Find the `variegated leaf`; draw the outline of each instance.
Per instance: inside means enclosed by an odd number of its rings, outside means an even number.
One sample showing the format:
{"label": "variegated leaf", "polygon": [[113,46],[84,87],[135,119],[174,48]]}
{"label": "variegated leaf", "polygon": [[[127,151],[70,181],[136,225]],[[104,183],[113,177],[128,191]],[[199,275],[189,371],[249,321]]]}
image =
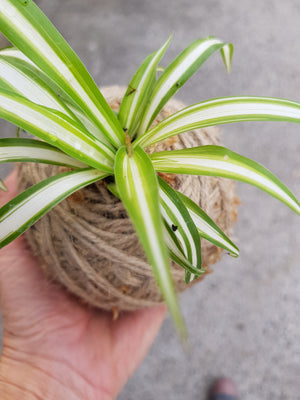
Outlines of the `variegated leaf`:
{"label": "variegated leaf", "polygon": [[7,138],[3,139],[0,139],[0,163],[9,162],[34,162],[52,164],[65,166],[75,168],[85,168],[87,165],[74,158],[67,155],[55,147],[47,143],[37,140],[21,138]]}
{"label": "variegated leaf", "polygon": [[144,113],[142,119],[138,132],[138,136],[143,135],[147,130],[154,119],[167,102],[185,83],[215,51],[220,50],[225,64],[228,71],[230,71],[233,48],[232,44],[226,44],[214,37],[207,37],[209,38],[197,40],[187,47],[164,71],[158,80]]}
{"label": "variegated leaf", "polygon": [[0,89],[0,116],[33,134],[43,140],[59,148],[66,153],[75,158],[93,167],[109,172],[113,172],[114,152],[104,144],[100,143],[99,141],[87,136],[87,132],[82,132],[81,127],[76,125],[76,123],[65,115],[35,104],[16,94]]}
{"label": "variegated leaf", "polygon": [[157,65],[169,45],[171,38],[171,36],[164,45],[157,51],[148,56],[136,72],[130,83],[121,103],[119,114],[119,119],[124,131],[128,133],[131,137],[135,134],[139,124],[141,115],[154,87],[156,79],[156,71]]}
{"label": "variegated leaf", "polygon": [[157,178],[150,160],[145,152],[139,147],[135,148],[133,153],[128,144],[128,148],[122,147],[118,150],[115,161],[115,177],[118,191],[132,221],[153,270],[155,278],[177,326],[183,336],[185,332],[184,324],[182,319],[174,286],[171,275],[167,249],[164,242],[163,225],[159,204],[159,198]]}
{"label": "variegated leaf", "polygon": [[155,169],[160,172],[199,175],[208,175],[224,177],[242,181],[258,187],[283,202],[300,215],[300,205],[298,201],[286,186],[268,170],[254,161],[240,155],[220,146],[201,146],[187,149],[153,153],[150,156]]}
{"label": "variegated leaf", "polygon": [[33,1],[27,1],[23,3],[19,1],[9,0],[0,0],[0,27],[5,36],[68,94],[93,120],[99,127],[111,142],[117,147],[125,142],[125,136],[117,119],[100,92],[97,86],[83,64],[75,53],[48,19],[36,5]]}
{"label": "variegated leaf", "polygon": [[238,257],[239,253],[238,248],[234,244],[225,234],[214,222],[198,205],[182,193],[176,192],[185,205],[197,228],[199,232],[200,236],[220,247],[227,250],[232,256]]}
{"label": "variegated leaf", "polygon": [[[175,235],[180,243],[182,249],[185,256],[196,269],[201,269],[201,246],[199,233],[188,211],[174,189],[171,188],[163,179],[159,177],[161,213],[168,226],[173,230]],[[193,275],[190,279],[194,279]]]}
{"label": "variegated leaf", "polygon": [[0,249],[8,244],[24,232],[41,217],[57,204],[75,191],[108,175],[107,173],[93,169],[84,169],[63,173],[49,178],[31,187],[20,194],[0,208]]}
{"label": "variegated leaf", "polygon": [[162,121],[138,139],[134,144],[144,147],[181,133],[191,130],[204,127],[235,122],[248,121],[287,121],[296,123],[300,123],[300,103],[282,99],[262,97],[245,97],[227,97],[209,100],[188,107],[174,114]]}
{"label": "variegated leaf", "polygon": [[180,266],[185,269],[186,274],[185,275],[185,282],[188,284],[194,279],[205,273],[205,269],[198,269],[193,266],[184,254],[181,246],[178,240],[173,231],[165,221],[164,238],[169,251],[170,258]]}

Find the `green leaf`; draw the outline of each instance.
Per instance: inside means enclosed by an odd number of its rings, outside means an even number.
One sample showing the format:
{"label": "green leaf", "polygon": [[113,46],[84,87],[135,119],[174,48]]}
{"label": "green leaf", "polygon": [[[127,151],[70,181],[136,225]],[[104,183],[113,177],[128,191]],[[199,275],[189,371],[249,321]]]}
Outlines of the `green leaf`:
{"label": "green leaf", "polygon": [[9,60],[12,64],[19,65],[23,66],[40,79],[49,87],[61,98],[68,101],[68,103],[72,103],[73,106],[80,108],[78,104],[72,100],[72,98],[56,83],[34,63],[19,50],[13,46],[8,48],[0,49],[0,56],[5,57],[5,59]]}
{"label": "green leaf", "polygon": [[0,209],[0,249],[8,244],[20,235],[58,203],[77,190],[87,185],[107,176],[107,173],[93,169],[84,169],[63,173],[49,178],[33,186],[17,196]]}
{"label": "green leaf", "polygon": [[[227,250],[234,256],[238,256],[239,250],[211,219],[208,215],[197,206],[193,201],[176,191],[177,196],[181,199],[187,210],[190,215],[187,217],[188,221],[191,217],[201,237],[202,237]],[[175,234],[178,229],[174,229],[179,226],[179,223],[175,225],[164,219],[164,224],[165,228],[164,235],[169,252],[170,258],[183,268],[189,273],[190,273],[189,278],[185,283],[189,283],[193,276],[198,276],[204,273],[205,270],[194,267],[185,255],[181,245]],[[120,198],[117,188],[115,183],[110,183],[106,186],[116,197]],[[197,247],[200,246],[200,236],[197,243]],[[162,196],[160,196],[160,201],[162,205]]]}
{"label": "green leaf", "polygon": [[22,97],[4,90],[0,88],[0,117],[1,117],[11,122],[60,149],[71,156],[93,167],[109,172],[113,172],[114,152],[105,145],[89,137],[73,121],[62,114],[55,113],[51,110],[31,102]]}
{"label": "green leaf", "polygon": [[33,67],[28,68],[28,64],[24,61],[11,57],[3,56],[0,51],[0,79],[4,80],[9,88],[18,94],[37,104],[42,105],[46,107],[55,109],[65,114],[74,119],[78,122],[79,121],[65,104],[60,99],[58,95],[36,74],[32,70]]}
{"label": "green leaf", "polygon": [[160,212],[158,185],[157,179],[152,164],[147,155],[139,146],[132,152],[124,146],[118,150],[115,161],[115,177],[118,191],[136,230],[152,268],[159,287],[172,315],[179,332],[185,336],[185,330],[183,321],[181,315],[175,290],[170,271],[167,248],[164,242],[163,225],[162,218]]}
{"label": "green leaf", "polygon": [[[174,189],[171,188],[162,178],[158,177],[160,189],[159,193],[160,195],[161,213],[168,226],[172,229],[180,244],[184,254],[190,263],[197,269],[201,269],[201,246],[199,233],[188,211]],[[190,278],[193,279],[194,275]]]}
{"label": "green leaf", "polygon": [[2,56],[11,57],[24,61],[30,65],[35,67],[36,68],[38,67],[27,57],[23,54],[20,50],[13,46],[8,46],[10,47],[7,47],[0,49],[0,55]]}
{"label": "green leaf", "polygon": [[106,186],[109,191],[116,197],[120,199],[120,197],[116,184],[113,182],[109,183],[107,183]]}
{"label": "green leaf", "polygon": [[120,107],[119,118],[121,124],[123,128],[131,137],[135,134],[139,124],[141,115],[148,100],[154,86],[156,78],[156,71],[157,65],[167,48],[171,40],[171,36],[158,51],[153,53],[146,58],[133,77],[124,96]]}
{"label": "green leaf", "polygon": [[194,202],[188,197],[181,193],[177,192],[179,197],[185,205],[199,232],[200,236],[211,242],[216,245],[226,250],[233,256],[238,257],[239,253],[239,249],[235,245],[224,233],[204,211]]}
{"label": "green leaf", "polygon": [[0,139],[0,163],[9,162],[34,162],[61,165],[76,168],[82,168],[87,167],[85,164],[65,154],[55,147],[44,142],[36,140],[21,138],[6,138],[4,139]]}
{"label": "green leaf", "polygon": [[7,38],[67,93],[93,120],[99,127],[111,142],[117,147],[125,142],[125,136],[117,119],[100,92],[97,86],[84,66],[76,54],[67,43],[48,19],[34,3],[33,1],[29,0],[24,4],[16,0],[0,0],[0,22],[1,30]]}
{"label": "green leaf", "polygon": [[285,185],[268,170],[254,161],[240,155],[220,146],[200,146],[181,150],[167,151],[154,153],[150,155],[153,164],[156,171],[163,172],[181,174],[204,175],[218,176],[237,180],[251,184],[258,187],[284,203],[300,215],[300,205],[298,201]]}
{"label": "green leaf", "polygon": [[187,47],[164,71],[157,82],[147,106],[143,115],[141,124],[138,132],[138,136],[143,135],[147,130],[152,122],[167,102],[186,82],[200,67],[215,51],[220,50],[226,67],[228,71],[230,70],[233,47],[231,44],[226,44],[214,37],[209,37],[205,39],[197,40]]}
{"label": "green leaf", "polygon": [[[112,149],[115,148],[97,126],[64,91],[39,69],[25,56],[15,47],[0,50],[0,60],[9,65],[11,70],[6,75],[6,80],[2,79],[0,73],[0,85],[8,90],[21,94],[28,99],[36,103],[41,104],[65,113],[81,124],[91,135]],[[36,89],[42,90],[43,101],[36,101],[39,97],[39,91],[36,95]],[[21,74],[21,82],[15,78],[15,73],[19,78]],[[50,99],[48,98],[50,94]],[[1,63],[0,68],[1,71]]]}
{"label": "green leaf", "polygon": [[191,130],[204,127],[242,121],[284,121],[300,123],[300,103],[282,99],[263,97],[248,97],[227,97],[214,99],[195,104],[184,109],[174,114],[162,121],[138,139],[134,144],[142,147],[146,147],[169,137]]}
{"label": "green leaf", "polygon": [[205,273],[205,269],[196,269],[189,261],[185,256],[178,240],[174,233],[167,223],[165,222],[164,238],[169,251],[169,255],[171,259],[186,270],[186,281],[187,285],[191,280],[192,276],[196,278],[201,275]]}
{"label": "green leaf", "polygon": [[64,103],[72,112],[85,128],[89,134],[95,138],[115,152],[115,148],[112,144],[107,138],[99,129],[91,119],[83,113],[83,111],[77,106],[66,98],[61,98]]}

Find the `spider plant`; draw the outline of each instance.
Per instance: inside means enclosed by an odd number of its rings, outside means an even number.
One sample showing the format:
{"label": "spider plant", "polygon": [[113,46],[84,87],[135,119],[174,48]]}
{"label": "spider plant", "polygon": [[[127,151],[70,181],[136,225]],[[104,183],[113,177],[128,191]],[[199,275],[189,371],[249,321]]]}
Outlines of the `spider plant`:
{"label": "spider plant", "polygon": [[241,121],[281,121],[300,122],[300,104],[289,100],[264,97],[224,97],[201,102],[185,108],[152,127],[152,123],[165,104],[210,56],[219,49],[228,72],[230,68],[233,46],[213,37],[197,40],[190,45],[169,64],[157,78],[157,72],[160,61],[170,43],[171,38],[145,59],[132,78],[117,114],[112,111],[92,78],[78,57],[39,8],[30,0],[0,0],[0,29],[14,46],[0,50],[0,116],[40,139],[16,138],[0,139],[0,162],[36,162],[68,166],[70,170],[42,181],[20,194],[0,209],[0,246],[5,246],[21,234],[58,203],[74,192],[98,180],[110,177],[109,189],[121,199],[132,221],[166,303],[180,332],[184,333],[184,326],[170,272],[170,258],[185,269],[187,283],[204,273],[201,263],[201,238],[205,238],[238,257],[239,250],[198,205],[174,189],[158,176],[157,172],[220,176],[245,182],[254,185],[280,200],[300,215],[300,204],[288,188],[263,166],[226,148],[212,145],[180,150],[156,152],[148,155],[145,150],[150,145],[192,129]]}

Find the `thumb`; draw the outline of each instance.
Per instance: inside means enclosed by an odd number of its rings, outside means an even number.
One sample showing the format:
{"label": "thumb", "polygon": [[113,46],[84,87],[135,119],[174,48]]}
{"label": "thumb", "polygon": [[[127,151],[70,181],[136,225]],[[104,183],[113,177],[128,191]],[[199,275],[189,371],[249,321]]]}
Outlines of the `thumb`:
{"label": "thumb", "polygon": [[7,190],[6,192],[2,191],[0,191],[0,207],[1,207],[16,196],[18,192],[17,189],[17,182],[18,170],[16,166],[11,173],[4,181]]}
{"label": "thumb", "polygon": [[[0,250],[0,301],[1,307],[12,303],[23,293],[27,293],[28,296],[34,294],[36,283],[41,281],[43,275],[38,263],[27,246],[23,235]],[[16,167],[5,181],[7,192],[0,192],[0,207],[1,207],[12,199],[18,194],[17,181],[18,170]]]}

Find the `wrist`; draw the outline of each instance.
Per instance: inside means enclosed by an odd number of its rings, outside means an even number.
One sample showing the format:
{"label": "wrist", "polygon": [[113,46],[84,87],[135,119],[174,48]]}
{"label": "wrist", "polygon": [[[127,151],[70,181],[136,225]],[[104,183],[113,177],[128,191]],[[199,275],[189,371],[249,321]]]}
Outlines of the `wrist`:
{"label": "wrist", "polygon": [[58,361],[50,360],[45,357],[32,357],[23,353],[17,352],[10,348],[4,348],[0,360],[0,386],[1,400],[10,400],[14,399],[31,400],[83,400],[113,400],[111,396],[101,393],[93,388],[74,371],[67,366]]}

